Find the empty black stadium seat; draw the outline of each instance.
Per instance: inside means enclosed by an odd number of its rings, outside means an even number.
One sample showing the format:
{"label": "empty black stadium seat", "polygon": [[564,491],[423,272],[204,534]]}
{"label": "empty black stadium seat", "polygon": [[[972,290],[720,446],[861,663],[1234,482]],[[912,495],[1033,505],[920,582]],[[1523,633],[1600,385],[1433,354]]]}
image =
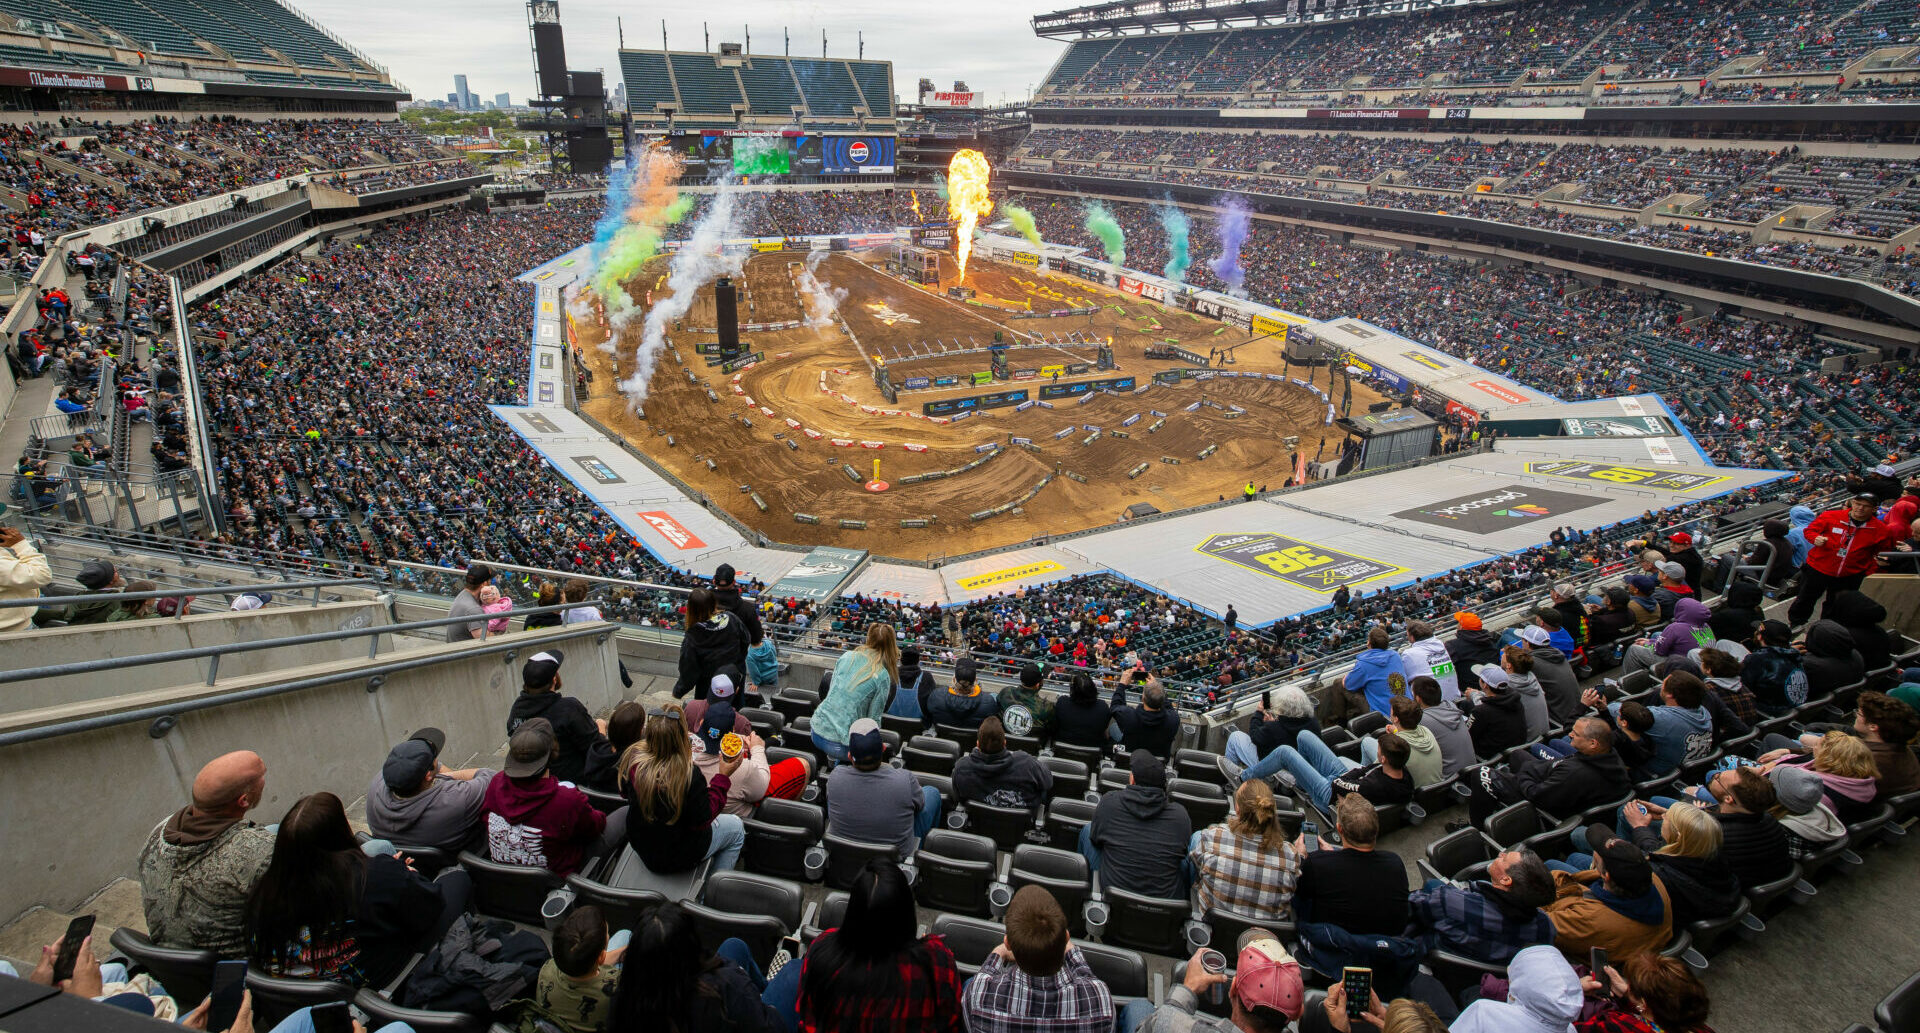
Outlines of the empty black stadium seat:
{"label": "empty black stadium seat", "polygon": [[820,700],[819,692],[795,688],[782,688],[768,701],[771,707],[782,715],[790,727],[796,718],[810,716]]}
{"label": "empty black stadium seat", "polygon": [[930,909],[980,916],[991,915],[986,893],[995,876],[996,847],[993,840],[984,836],[944,829],[933,829],[913,857],[917,874],[914,884],[915,894],[921,905]]}
{"label": "empty black stadium seat", "polygon": [[950,740],[922,735],[907,740],[902,747],[901,757],[906,768],[917,773],[926,773],[950,776],[961,754],[958,744]]}
{"label": "empty black stadium seat", "polygon": [[1180,778],[1168,779],[1167,788],[1171,800],[1182,805],[1187,811],[1194,829],[1198,830],[1226,820],[1231,810],[1232,802],[1222,787],[1212,783]]}
{"label": "empty black stadium seat", "polygon": [[804,943],[809,944],[822,932],[838,927],[843,921],[851,896],[845,891],[829,891],[816,906],[811,906],[799,935]]}
{"label": "empty black stadium seat", "polygon": [[1088,766],[1081,761],[1058,756],[1041,757],[1041,761],[1053,774],[1053,783],[1049,796],[1053,798],[1082,798],[1090,785],[1091,775]]}
{"label": "empty black stadium seat", "polygon": [[1908,978],[1880,1001],[1875,1010],[1875,1018],[1883,1033],[1906,1033],[1920,1028],[1920,972]]}
{"label": "empty black stadium seat", "polygon": [[807,850],[822,840],[827,826],[824,809],[814,804],[774,798],[762,801],[752,816],[744,820],[746,839],[742,854],[742,867],[749,871],[790,880],[804,880],[807,876],[804,858]]}
{"label": "empty black stadium seat", "polygon": [[567,877],[566,884],[575,894],[575,906],[590,904],[600,908],[611,929],[633,929],[646,911],[667,901],[663,894],[650,890],[613,887],[576,873]]}
{"label": "empty black stadium seat", "polygon": [[370,989],[361,989],[353,998],[353,1006],[368,1016],[367,1029],[373,1031],[394,1023],[405,1023],[418,1033],[484,1033],[490,1026],[488,1016],[455,1012],[447,1012],[404,1007]]}
{"label": "empty black stadium seat", "polygon": [[970,751],[974,748],[977,738],[977,729],[935,723],[934,728],[937,737],[957,743],[962,753]]}
{"label": "empty black stadium seat", "polygon": [[1208,926],[1211,936],[1209,945],[1225,954],[1230,960],[1236,957],[1235,947],[1241,935],[1249,930],[1259,928],[1271,932],[1284,943],[1293,942],[1297,933],[1296,923],[1291,920],[1283,921],[1263,918],[1224,907],[1215,907],[1204,914],[1202,920]]}
{"label": "empty black stadium seat", "polygon": [[741,709],[737,712],[746,717],[751,729],[770,744],[780,740],[786,721],[785,715],[771,708],[750,707]]}
{"label": "empty black stadium seat", "polygon": [[1110,751],[1099,747],[1080,746],[1056,741],[1052,746],[1052,751],[1056,757],[1080,761],[1092,770],[1101,766],[1103,760],[1110,756]]}
{"label": "empty black stadium seat", "polygon": [[1055,799],[1048,804],[1046,824],[1050,845],[1056,848],[1077,851],[1081,831],[1091,821],[1096,805],[1084,800]]}
{"label": "empty black stadium seat", "polygon": [[1472,881],[1484,877],[1487,867],[1503,850],[1502,845],[1494,842],[1478,829],[1468,827],[1448,834],[1428,844],[1423,857],[1416,863],[1425,877],[1452,880]]}
{"label": "empty black stadium seat", "polygon": [[798,930],[803,916],[803,890],[798,883],[748,872],[719,870],[708,875],[698,902],[684,904],[694,921],[704,947],[711,952],[729,937],[745,941],[753,957],[763,966],[768,963],[783,937]]}
{"label": "empty black stadium seat", "polygon": [[1027,885],[1040,885],[1052,894],[1067,916],[1070,932],[1075,936],[1085,935],[1084,906],[1093,897],[1093,880],[1090,867],[1085,856],[1077,852],[1023,843],[1013,852],[1007,876],[1010,889],[1015,892]]}
{"label": "empty black stadium seat", "polygon": [[499,863],[469,851],[464,851],[458,856],[461,867],[469,872],[473,882],[472,898],[475,908],[482,914],[536,926],[542,925],[541,906],[550,891],[564,883],[563,878],[546,869]]}
{"label": "empty black stadium seat", "polygon": [[895,844],[877,844],[839,837],[829,833],[822,838],[828,856],[824,879],[829,888],[844,890],[851,888],[855,878],[868,861],[878,858],[898,863],[900,859],[899,847]]}
{"label": "empty black stadium seat", "polygon": [[1114,1001],[1116,1014],[1134,1000],[1149,996],[1151,990],[1146,959],[1134,951],[1108,945],[1085,942],[1076,943],[1094,975],[1106,984]]}
{"label": "empty black stadium seat", "polygon": [[1036,811],[1020,807],[1004,807],[973,801],[964,804],[967,817],[966,829],[976,834],[990,838],[999,849],[1010,852],[1026,841],[1026,834],[1035,828]]}
{"label": "empty black stadium seat", "polygon": [[1102,899],[1109,909],[1109,919],[1100,934],[1100,942],[1181,958],[1192,953],[1186,947],[1185,926],[1192,916],[1191,907],[1185,899],[1160,899],[1105,886],[1101,888]]}
{"label": "empty black stadium seat", "polygon": [[909,740],[923,732],[925,723],[922,719],[902,716],[888,713],[882,715],[880,722],[883,730],[894,732],[904,740]]}

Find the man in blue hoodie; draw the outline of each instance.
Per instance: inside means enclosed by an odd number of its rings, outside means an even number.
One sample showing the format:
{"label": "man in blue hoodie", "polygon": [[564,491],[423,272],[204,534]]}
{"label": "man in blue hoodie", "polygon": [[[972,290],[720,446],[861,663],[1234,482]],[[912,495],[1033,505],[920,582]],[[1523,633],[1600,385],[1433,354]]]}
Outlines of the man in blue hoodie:
{"label": "man in blue hoodie", "polygon": [[1376,625],[1368,632],[1368,648],[1359,655],[1343,683],[1344,691],[1329,691],[1324,695],[1322,723],[1344,723],[1349,717],[1371,710],[1390,716],[1392,697],[1407,695],[1407,674],[1400,654],[1388,647],[1391,638],[1389,630],[1383,625]]}
{"label": "man in blue hoodie", "polygon": [[[1697,676],[1684,672],[1675,672],[1662,681],[1661,704],[1649,708],[1655,724],[1644,736],[1653,746],[1652,755],[1645,764],[1633,770],[1632,775],[1637,782],[1671,773],[1688,760],[1706,757],[1713,750],[1712,719],[1704,704],[1706,685]],[[1608,706],[1617,722],[1621,705],[1616,701]]]}

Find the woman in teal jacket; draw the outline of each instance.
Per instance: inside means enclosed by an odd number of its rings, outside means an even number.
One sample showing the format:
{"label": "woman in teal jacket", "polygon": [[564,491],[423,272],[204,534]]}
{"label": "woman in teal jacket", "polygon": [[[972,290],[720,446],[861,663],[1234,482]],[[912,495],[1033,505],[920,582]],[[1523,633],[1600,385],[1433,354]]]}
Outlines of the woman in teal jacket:
{"label": "woman in teal jacket", "polygon": [[848,761],[847,744],[852,723],[862,718],[881,719],[893,687],[898,680],[899,653],[893,625],[877,623],[868,626],[865,644],[860,648],[846,652],[839,659],[832,674],[828,693],[812,716],[811,731],[814,745],[837,764]]}

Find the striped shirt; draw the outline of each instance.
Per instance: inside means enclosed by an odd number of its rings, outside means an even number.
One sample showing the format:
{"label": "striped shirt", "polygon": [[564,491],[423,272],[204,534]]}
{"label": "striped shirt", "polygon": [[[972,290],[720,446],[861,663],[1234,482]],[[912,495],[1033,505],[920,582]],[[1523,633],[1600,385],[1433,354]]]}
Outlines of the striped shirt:
{"label": "striped shirt", "polygon": [[1116,1014],[1109,988],[1091,971],[1079,949],[1069,946],[1060,970],[1051,976],[1033,977],[998,954],[988,955],[977,976],[966,983],[964,1009],[969,1033],[1112,1033]]}
{"label": "striped shirt", "polygon": [[1210,826],[1199,833],[1188,856],[1197,874],[1196,890],[1202,911],[1221,907],[1266,920],[1288,921],[1302,859],[1291,843],[1285,843],[1277,857],[1266,849],[1261,840],[1242,836],[1223,823]]}

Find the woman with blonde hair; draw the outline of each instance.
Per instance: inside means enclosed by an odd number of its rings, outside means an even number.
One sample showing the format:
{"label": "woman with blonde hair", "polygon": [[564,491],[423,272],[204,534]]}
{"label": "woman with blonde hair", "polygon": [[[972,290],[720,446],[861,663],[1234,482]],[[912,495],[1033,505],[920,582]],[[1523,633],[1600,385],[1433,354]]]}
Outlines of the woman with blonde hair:
{"label": "woman with blonde hair", "polygon": [[1737,875],[1721,855],[1723,832],[1720,822],[1709,810],[1679,802],[1667,808],[1659,824],[1632,828],[1631,840],[1648,855],[1648,860],[1667,889],[1676,925],[1697,920],[1720,918],[1732,913],[1739,905],[1742,889]]}
{"label": "woman with blonde hair", "polygon": [[628,800],[628,844],[649,870],[662,874],[689,871],[711,856],[716,870],[732,869],[736,865],[745,841],[744,825],[739,817],[724,813],[731,774],[741,766],[741,756],[723,759],[710,782],[696,767],[681,708],[676,704],[647,708],[644,730],[620,757],[621,783]]}
{"label": "woman with blonde hair", "polygon": [[1191,836],[1187,860],[1201,911],[1224,908],[1266,921],[1288,921],[1292,919],[1291,906],[1303,858],[1290,842],[1292,830],[1282,826],[1278,804],[1266,781],[1244,781],[1234,793],[1235,811],[1226,822],[1205,828]]}
{"label": "woman with blonde hair", "polygon": [[847,750],[851,726],[862,717],[880,721],[898,678],[900,653],[893,626],[881,621],[868,626],[865,644],[841,655],[830,677],[830,689],[811,717],[812,740],[817,748],[836,763],[846,763],[849,758]]}
{"label": "woman with blonde hair", "polygon": [[1812,771],[1823,781],[1825,799],[1842,822],[1850,825],[1864,820],[1873,813],[1878,790],[1879,770],[1868,743],[1844,731],[1834,730],[1826,733],[1814,743],[1810,755],[1799,755],[1788,749],[1775,750],[1759,757],[1761,773],[1769,773],[1777,766],[1800,766]]}

